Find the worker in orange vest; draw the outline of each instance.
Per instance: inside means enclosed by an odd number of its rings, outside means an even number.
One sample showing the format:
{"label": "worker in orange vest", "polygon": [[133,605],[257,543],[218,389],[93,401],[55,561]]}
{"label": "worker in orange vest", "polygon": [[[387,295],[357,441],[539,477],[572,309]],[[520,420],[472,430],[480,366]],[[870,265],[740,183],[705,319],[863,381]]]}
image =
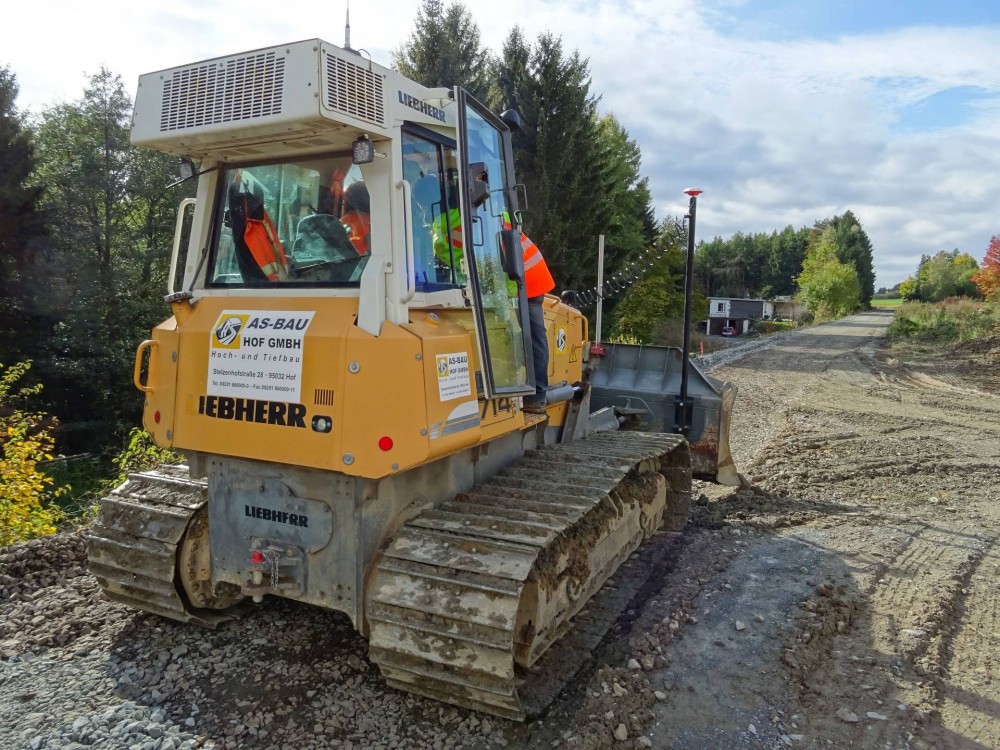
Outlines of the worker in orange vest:
{"label": "worker in orange vest", "polygon": [[[544,413],[546,409],[545,393],[548,385],[548,343],[545,327],[543,307],[544,295],[555,288],[555,283],[541,252],[533,241],[521,231],[520,235],[524,272],[525,290],[527,296],[536,391],[534,396],[524,397],[524,411],[535,413]],[[453,257],[456,270],[464,254],[462,229],[457,209],[452,209],[447,218],[442,213],[435,224],[434,252],[437,257],[444,265],[451,266]],[[465,275],[457,274],[458,283],[465,283]],[[516,295],[516,288],[510,295]]]}
{"label": "worker in orange vest", "polygon": [[544,296],[555,288],[555,283],[539,248],[522,231],[521,236],[525,284],[531,333],[536,392],[534,397],[526,397],[523,402],[524,411],[535,413],[544,413],[546,408],[546,399],[545,394],[548,384],[548,344],[544,318],[543,306]]}

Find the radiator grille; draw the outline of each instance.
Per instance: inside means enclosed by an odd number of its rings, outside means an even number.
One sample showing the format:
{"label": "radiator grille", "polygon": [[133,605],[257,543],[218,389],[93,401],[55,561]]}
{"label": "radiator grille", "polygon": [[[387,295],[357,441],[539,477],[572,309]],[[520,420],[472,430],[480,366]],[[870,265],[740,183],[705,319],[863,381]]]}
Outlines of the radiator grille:
{"label": "radiator grille", "polygon": [[169,79],[164,81],[160,125],[161,133],[207,125],[260,118],[281,113],[285,58],[273,50],[217,63],[196,66],[174,71]]}
{"label": "radiator grille", "polygon": [[381,76],[368,69],[351,63],[333,55],[326,55],[326,108],[384,127],[385,122],[383,80]]}
{"label": "radiator grille", "polygon": [[314,398],[314,404],[320,406],[332,406],[334,402],[334,391],[331,389],[315,389]]}

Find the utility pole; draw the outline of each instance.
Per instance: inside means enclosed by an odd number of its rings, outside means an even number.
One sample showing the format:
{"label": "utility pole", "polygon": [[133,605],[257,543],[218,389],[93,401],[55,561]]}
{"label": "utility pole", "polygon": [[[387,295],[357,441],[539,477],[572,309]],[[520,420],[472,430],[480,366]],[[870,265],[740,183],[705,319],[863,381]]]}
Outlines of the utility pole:
{"label": "utility pole", "polygon": [[603,283],[604,267],[604,243],[605,237],[602,233],[599,237],[598,260],[597,297],[595,343],[600,346],[602,334]]}

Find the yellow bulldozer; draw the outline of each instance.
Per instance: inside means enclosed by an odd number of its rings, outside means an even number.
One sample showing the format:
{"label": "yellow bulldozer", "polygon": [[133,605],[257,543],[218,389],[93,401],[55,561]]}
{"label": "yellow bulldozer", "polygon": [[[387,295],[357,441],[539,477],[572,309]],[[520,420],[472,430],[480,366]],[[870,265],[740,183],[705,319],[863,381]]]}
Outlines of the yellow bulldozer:
{"label": "yellow bulldozer", "polygon": [[[553,295],[543,303],[550,357],[546,413],[525,413],[522,400],[535,392],[518,228],[524,195],[514,181],[511,136],[516,114],[496,115],[460,87],[428,89],[347,49],[314,39],[199,62],[140,76],[131,141],[197,165],[197,194],[180,206],[166,298],[172,313],[136,351],[135,384],[145,395],[143,424],[158,445],[183,452],[187,463],[134,474],[107,497],[89,534],[89,568],[112,600],[165,617],[211,627],[270,595],[342,611],[370,641],[370,657],[394,687],[501,716],[525,718],[519,688],[526,673],[622,562],[660,527],[680,529],[687,516],[692,474],[729,483],[736,481],[727,436],[734,389],[703,375],[675,349],[609,345],[600,357],[591,350],[586,317]],[[464,252],[440,252],[442,224]],[[691,387],[682,399],[676,388],[682,373]]]}

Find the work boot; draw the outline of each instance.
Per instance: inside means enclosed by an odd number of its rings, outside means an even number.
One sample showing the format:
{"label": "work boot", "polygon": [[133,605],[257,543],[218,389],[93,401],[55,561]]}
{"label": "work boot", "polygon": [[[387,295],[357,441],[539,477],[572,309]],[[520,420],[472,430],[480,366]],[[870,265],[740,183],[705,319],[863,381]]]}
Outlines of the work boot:
{"label": "work boot", "polygon": [[544,398],[528,396],[523,399],[523,403],[522,410],[527,413],[540,414],[545,414],[547,405]]}

